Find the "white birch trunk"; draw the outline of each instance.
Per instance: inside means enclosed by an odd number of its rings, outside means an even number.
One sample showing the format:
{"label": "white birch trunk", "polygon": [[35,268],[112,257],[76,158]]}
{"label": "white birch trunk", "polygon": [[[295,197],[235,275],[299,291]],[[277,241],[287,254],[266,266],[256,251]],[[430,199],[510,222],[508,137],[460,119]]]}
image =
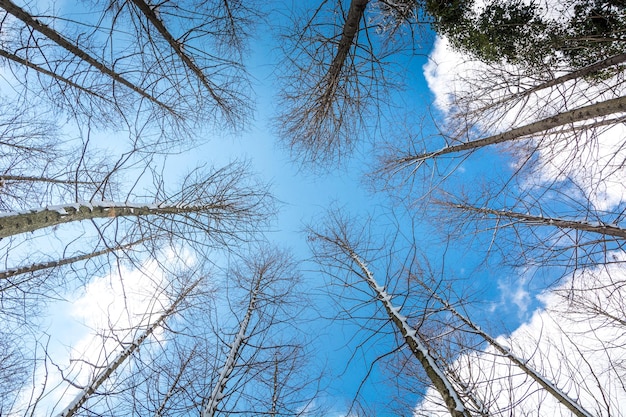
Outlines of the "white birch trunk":
{"label": "white birch trunk", "polygon": [[524,223],[535,225],[547,226],[551,226],[563,229],[571,229],[589,232],[626,239],[626,229],[614,225],[602,223],[594,223],[590,222],[532,215],[512,211],[498,210],[487,208],[480,208],[464,204],[450,204],[446,203],[447,206],[464,211],[469,211],[489,215],[500,218],[506,218],[519,220]]}
{"label": "white birch trunk", "polygon": [[376,294],[378,300],[382,302],[389,316],[392,321],[400,331],[406,342],[413,354],[419,361],[426,374],[433,384],[435,388],[439,393],[447,407],[452,417],[471,417],[471,415],[460,398],[458,393],[450,381],[419,337],[416,330],[408,324],[406,318],[399,313],[400,308],[393,305],[391,301],[391,296],[387,293],[383,287],[379,285],[365,263],[351,249],[343,247],[348,251],[350,256],[362,271],[366,280],[370,287]]}
{"label": "white birch trunk", "polygon": [[445,300],[437,295],[434,291],[421,282],[420,282],[423,287],[452,314],[459,319],[491,345],[496,350],[506,357],[547,391],[560,403],[571,411],[575,415],[579,417],[595,417],[575,401],[549,381],[533,368],[528,365],[528,361],[519,358],[511,353],[509,349],[501,344],[495,339],[481,329],[466,317],[461,314]]}
{"label": "white birch trunk", "polygon": [[418,164],[426,160],[436,158],[448,154],[456,153],[478,149],[486,146],[504,143],[510,141],[538,134],[565,125],[582,121],[589,120],[613,114],[626,112],[626,97],[619,97],[568,111],[516,128],[511,129],[505,132],[484,138],[466,142],[456,145],[445,147],[439,150],[416,155],[412,155],[393,161],[392,164],[397,165],[403,165]]}
{"label": "white birch trunk", "polygon": [[203,205],[167,204],[142,204],[107,202],[85,202],[56,206],[50,206],[25,212],[0,213],[0,238],[11,236],[65,223],[100,218],[129,217],[137,217],[155,215],[175,215],[204,212],[213,210],[220,212],[227,210],[227,205],[215,204]]}
{"label": "white birch trunk", "polygon": [[251,292],[250,298],[246,313],[239,327],[239,330],[233,342],[225,363],[221,369],[220,374],[206,405],[201,413],[201,417],[213,417],[223,397],[224,391],[228,382],[229,378],[237,363],[237,359],[246,337],[246,332],[252,316],[256,308],[256,302],[262,278],[260,274],[254,288]]}
{"label": "white birch trunk", "polygon": [[121,366],[127,358],[131,356],[148,337],[170,316],[175,312],[178,306],[197,285],[200,281],[196,281],[187,289],[180,294],[174,302],[153,324],[149,326],[143,334],[136,339],[126,348],[97,376],[91,382],[68,406],[64,411],[57,415],[57,417],[69,417],[74,415],[97,389],[111,376],[113,372]]}

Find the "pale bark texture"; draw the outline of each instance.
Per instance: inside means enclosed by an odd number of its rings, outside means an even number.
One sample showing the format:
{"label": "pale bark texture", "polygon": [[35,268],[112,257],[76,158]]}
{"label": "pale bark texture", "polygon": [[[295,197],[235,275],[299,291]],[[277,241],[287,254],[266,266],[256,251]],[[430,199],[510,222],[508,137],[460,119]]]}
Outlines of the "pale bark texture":
{"label": "pale bark texture", "polygon": [[406,318],[400,314],[400,308],[393,305],[391,301],[391,296],[387,293],[383,287],[379,285],[365,263],[351,249],[343,247],[343,250],[346,250],[362,272],[365,279],[370,287],[376,293],[376,299],[383,303],[385,309],[390,319],[400,332],[415,357],[420,363],[424,371],[443,400],[449,412],[452,417],[471,417],[469,410],[467,410],[457,391],[443,370],[437,363],[434,357],[420,339],[418,332],[408,324]]}
{"label": "pale bark texture", "polygon": [[92,203],[80,203],[36,210],[26,213],[10,214],[0,217],[0,238],[31,232],[48,227],[66,223],[102,218],[133,217],[141,217],[162,215],[181,215],[193,213],[213,213],[218,219],[221,213],[233,208],[226,204],[222,205],[218,203],[204,206],[148,205],[124,203],[94,202]]}
{"label": "pale bark texture", "polygon": [[67,408],[58,415],[58,417],[69,417],[75,415],[89,399],[92,394],[96,392],[101,385],[106,382],[113,373],[136,351],[145,340],[149,337],[171,316],[175,313],[178,307],[198,284],[198,280],[181,293],[172,304],[172,305],[168,308],[138,337],[127,347],[98,375],[89,384],[70,404]]}
{"label": "pale bark texture", "polygon": [[571,220],[555,217],[535,215],[507,210],[498,210],[485,207],[475,207],[470,205],[464,204],[444,203],[444,205],[458,210],[480,214],[496,218],[518,220],[522,223],[532,226],[549,226],[564,229],[577,230],[615,237],[621,239],[626,239],[626,230],[614,224],[607,224],[600,222],[591,222],[579,220]]}
{"label": "pale bark texture", "polygon": [[218,407],[224,395],[224,391],[229,380],[230,376],[237,365],[237,359],[240,355],[240,351],[244,345],[247,335],[248,327],[250,323],[252,316],[256,310],[257,300],[263,276],[259,275],[256,279],[256,283],[254,287],[251,291],[248,306],[244,317],[239,326],[239,329],[231,345],[229,353],[224,364],[220,371],[219,376],[202,412],[200,417],[213,417],[218,410]]}
{"label": "pale bark texture", "polygon": [[626,112],[626,97],[620,97],[593,104],[564,112],[520,127],[514,128],[502,133],[483,138],[445,147],[435,151],[414,155],[407,156],[391,161],[388,165],[392,166],[418,164],[429,159],[437,158],[445,155],[475,150],[484,147],[504,143],[518,139],[531,137],[538,134],[549,133],[549,130],[569,124],[593,119],[618,113]]}
{"label": "pale bark texture", "polygon": [[425,288],[431,296],[444,306],[444,308],[470,328],[473,333],[479,335],[501,354],[507,358],[538,384],[548,392],[561,404],[578,417],[593,417],[594,415],[581,406],[577,401],[571,398],[542,375],[530,365],[528,360],[525,360],[514,355],[509,348],[502,345],[493,337],[484,331],[465,316],[460,313],[446,300],[441,297],[421,280],[417,278],[421,286]]}

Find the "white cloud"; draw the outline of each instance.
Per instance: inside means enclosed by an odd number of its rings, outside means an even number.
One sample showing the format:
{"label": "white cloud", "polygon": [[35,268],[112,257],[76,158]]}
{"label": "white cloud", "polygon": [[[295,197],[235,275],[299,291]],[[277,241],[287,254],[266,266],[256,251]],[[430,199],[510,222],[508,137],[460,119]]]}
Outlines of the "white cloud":
{"label": "white cloud", "polygon": [[498,287],[501,296],[499,306],[508,306],[512,304],[517,308],[517,313],[520,318],[524,317],[528,314],[528,309],[531,303],[531,297],[526,288],[526,280],[521,277],[517,277],[516,279],[498,280]]}
{"label": "white cloud", "polygon": [[[626,317],[626,271],[618,264],[596,268],[572,277],[560,287],[542,295],[545,308],[535,312],[530,320],[522,325],[509,336],[497,338],[501,343],[510,347],[514,354],[525,359],[547,379],[575,399],[594,416],[622,416],[626,414],[623,406],[626,402],[626,390],[622,382],[626,374],[626,334],[623,321]],[[493,416],[515,415],[534,416],[568,416],[572,414],[507,359],[498,354],[491,347],[482,351],[464,354],[455,360],[453,366],[476,395],[486,404],[490,406],[489,414]],[[430,389],[425,400],[416,407],[415,415],[446,415],[447,411],[439,405],[436,391]],[[610,254],[620,261],[626,261],[626,255],[622,253]]]}
{"label": "white cloud", "polygon": [[[189,269],[196,261],[187,250],[171,249],[157,258],[162,262],[150,259],[134,269],[121,265],[107,275],[94,278],[84,289],[81,295],[75,296],[69,308],[59,307],[52,326],[56,331],[47,352],[53,362],[62,370],[63,374],[48,364],[47,370],[40,366],[36,373],[35,382],[38,387],[45,379],[45,397],[37,406],[37,413],[53,414],[59,412],[60,407],[65,407],[80,392],[79,388],[70,386],[63,378],[69,379],[72,383],[84,386],[131,341],[136,338],[170,306],[172,291],[180,285],[171,280],[170,271]],[[15,408],[28,408],[30,391],[22,394],[21,406]],[[156,329],[151,338],[163,344],[162,330]]]}
{"label": "white cloud", "polygon": [[[435,97],[435,105],[446,115],[453,126],[455,116],[462,116],[458,123],[464,127],[467,120],[464,115],[468,112],[478,112],[468,119],[478,135],[487,135],[530,123],[562,111],[625,95],[626,86],[618,80],[607,80],[603,83],[591,84],[582,79],[574,80],[552,88],[542,90],[506,109],[488,107],[494,102],[537,84],[535,79],[520,75],[520,69],[510,65],[489,66],[472,60],[467,56],[451,49],[448,40],[439,37],[424,71],[428,85]],[[626,126],[622,123],[615,123],[610,127],[601,127],[576,133],[575,137],[566,131],[546,137],[539,150],[537,164],[539,169],[537,177],[546,183],[568,179],[574,181],[598,209],[606,210],[622,202],[626,196],[626,175],[622,168],[626,159],[626,150],[623,145],[626,134]],[[508,77],[512,82],[504,82]]]}

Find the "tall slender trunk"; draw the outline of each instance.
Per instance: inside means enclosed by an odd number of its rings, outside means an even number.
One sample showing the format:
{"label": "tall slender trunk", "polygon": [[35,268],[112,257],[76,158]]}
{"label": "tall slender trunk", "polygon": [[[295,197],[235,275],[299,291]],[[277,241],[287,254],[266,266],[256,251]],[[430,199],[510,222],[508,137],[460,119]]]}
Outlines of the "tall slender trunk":
{"label": "tall slender trunk", "polygon": [[74,82],[71,80],[44,68],[36,64],[10,52],[0,48],[0,56],[32,69],[38,72],[70,86],[85,93],[106,101],[111,101],[109,99],[100,94],[99,94],[92,90]]}
{"label": "tall slender trunk", "polygon": [[527,360],[524,360],[512,354],[509,348],[505,347],[466,317],[460,313],[444,299],[440,297],[429,287],[423,282],[419,280],[420,285],[426,289],[431,296],[443,305],[445,309],[451,313],[471,329],[474,333],[479,335],[501,354],[506,357],[548,392],[560,403],[571,411],[575,415],[579,417],[595,417],[577,403],[574,399],[571,398],[529,365]]}
{"label": "tall slender trunk", "polygon": [[137,7],[157,30],[187,67],[189,68],[202,83],[218,106],[227,112],[232,111],[221,97],[216,93],[216,86],[212,83],[195,63],[190,56],[185,53],[183,49],[183,44],[174,38],[157,15],[153,7],[143,0],[131,0],[133,4]]}
{"label": "tall slender trunk", "polygon": [[408,324],[406,318],[400,314],[400,308],[393,305],[391,301],[391,296],[386,292],[384,288],[377,283],[373,275],[369,270],[365,262],[360,259],[356,253],[349,248],[343,247],[361,270],[365,279],[371,288],[375,293],[377,298],[384,306],[389,317],[401,333],[414,356],[415,356],[445,403],[452,417],[471,417],[470,412],[466,408],[458,393],[447,376],[445,374],[420,338],[416,330]]}
{"label": "tall slender trunk", "polygon": [[545,81],[539,84],[516,93],[510,94],[501,99],[482,108],[470,112],[473,113],[479,113],[487,108],[492,108],[496,106],[527,97],[536,92],[563,84],[568,81],[582,78],[596,73],[606,68],[626,62],[626,53],[613,56],[555,78],[551,80]]}
{"label": "tall slender trunk", "polygon": [[99,183],[95,181],[78,181],[70,179],[57,178],[34,176],[7,175],[0,175],[0,184],[7,182],[36,182],[56,184],[73,185],[98,185]]}
{"label": "tall slender trunk", "polygon": [[155,417],[162,417],[168,415],[164,413],[168,402],[172,397],[174,395],[175,389],[184,375],[191,360],[196,353],[196,349],[194,348],[180,368],[174,380],[170,386],[159,406],[159,407],[155,413]]}
{"label": "tall slender trunk", "polygon": [[321,119],[326,117],[335,98],[335,94],[338,87],[341,72],[359,29],[361,20],[362,20],[369,0],[352,0],[348,11],[348,15],[344,24],[341,37],[337,47],[337,51],[331,63],[328,71],[324,79],[325,86],[323,94],[318,98],[318,104],[323,113]]}
{"label": "tall slender trunk", "polygon": [[199,283],[199,279],[190,286],[190,287],[183,291],[166,311],[136,339],[126,348],[97,376],[91,382],[70,404],[67,408],[58,415],[58,417],[69,417],[74,415],[97,389],[124,363],[127,358],[131,356],[148,337],[170,316],[175,312],[179,305]]}
{"label": "tall slender trunk", "polygon": [[131,217],[141,217],[157,215],[199,213],[212,210],[219,211],[224,211],[229,208],[227,204],[222,205],[218,204],[202,205],[198,206],[181,204],[173,205],[149,205],[126,203],[102,202],[92,202],[90,203],[79,203],[64,205],[52,206],[28,212],[10,213],[0,214],[0,238],[11,236],[65,223],[100,218]]}
{"label": "tall slender trunk", "polygon": [[415,155],[411,155],[392,161],[391,164],[396,165],[403,165],[418,164],[426,160],[435,158],[449,154],[475,150],[486,146],[504,143],[510,141],[534,135],[558,127],[568,124],[610,115],[616,113],[626,112],[626,97],[619,97],[568,111],[516,128],[511,129],[505,132],[480,139],[466,142],[460,144],[445,147],[439,150]]}
{"label": "tall slender trunk", "polygon": [[143,238],[124,245],[116,245],[116,246],[85,254],[46,262],[37,263],[22,267],[9,269],[4,271],[0,271],[0,280],[4,279],[8,279],[18,275],[36,272],[41,270],[50,269],[74,263],[93,258],[120,250],[128,249],[145,241],[149,238]]}
{"label": "tall slender trunk", "polygon": [[206,405],[202,411],[201,417],[214,417],[220,402],[223,398],[224,392],[230,376],[237,365],[237,360],[246,337],[247,329],[253,314],[256,309],[256,303],[263,275],[260,273],[253,288],[250,293],[250,297],[246,313],[239,327],[239,331],[236,335],[226,360],[220,372],[220,374]]}
{"label": "tall slender trunk", "polygon": [[626,239],[626,229],[614,225],[597,222],[596,223],[576,220],[568,220],[559,218],[539,216],[511,211],[486,208],[480,208],[465,204],[443,203],[447,206],[455,209],[493,216],[499,218],[505,218],[519,220],[524,223],[535,225],[556,227],[562,229],[571,229],[589,232]]}
{"label": "tall slender trunk", "polygon": [[278,356],[279,351],[277,350],[274,356],[274,368],[273,381],[272,398],[270,414],[271,417],[276,417],[278,412],[279,388],[279,383],[278,379],[279,375],[279,354]]}

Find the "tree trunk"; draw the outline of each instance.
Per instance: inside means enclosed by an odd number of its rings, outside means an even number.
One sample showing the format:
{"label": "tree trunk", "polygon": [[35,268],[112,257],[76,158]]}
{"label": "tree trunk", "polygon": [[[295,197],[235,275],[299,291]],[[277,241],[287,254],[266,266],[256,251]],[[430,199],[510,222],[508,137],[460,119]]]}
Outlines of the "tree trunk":
{"label": "tree trunk", "polygon": [[447,407],[452,417],[471,417],[471,415],[464,405],[458,393],[446,375],[436,362],[434,357],[430,353],[427,347],[423,344],[414,328],[408,325],[406,318],[399,313],[400,309],[392,304],[390,295],[386,293],[385,289],[376,282],[373,275],[369,270],[364,262],[349,248],[344,248],[359,267],[363,273],[365,279],[372,290],[376,293],[377,299],[382,302],[389,317],[400,331],[411,351],[420,363],[426,374],[433,384],[435,388],[439,393]]}
{"label": "tree trunk", "polygon": [[595,417],[574,400],[568,396],[554,385],[528,364],[528,360],[523,360],[512,354],[508,348],[503,346],[494,338],[482,330],[466,317],[461,314],[445,300],[439,296],[423,282],[418,279],[419,284],[426,289],[430,295],[443,305],[445,309],[466,324],[474,333],[479,335],[495,349],[510,360],[524,372],[548,392],[560,403],[571,411],[575,415],[579,417]]}
{"label": "tree trunk", "polygon": [[149,239],[147,238],[143,238],[125,245],[119,245],[111,248],[107,248],[94,252],[58,260],[51,261],[33,264],[27,266],[0,271],[0,280],[4,279],[8,279],[18,275],[40,271],[42,270],[54,268],[93,258],[120,250],[128,249]]}
{"label": "tree trunk", "polygon": [[571,229],[601,234],[603,235],[616,237],[622,239],[626,239],[626,229],[614,225],[601,223],[601,222],[592,223],[584,221],[572,220],[568,220],[560,218],[546,217],[509,211],[474,207],[469,205],[463,204],[443,203],[447,206],[456,209],[489,215],[499,218],[506,218],[519,220],[525,223],[534,225],[551,226],[563,229]]}
{"label": "tree trunk", "polygon": [[503,143],[525,137],[531,136],[561,126],[568,124],[605,116],[616,113],[626,112],[626,97],[619,97],[561,113],[530,124],[509,130],[505,132],[484,138],[446,147],[436,151],[415,155],[408,156],[391,162],[397,165],[406,165],[418,163],[434,158],[449,154],[478,149],[486,146]]}
{"label": "tree trunk", "polygon": [[568,81],[582,78],[596,73],[606,68],[626,62],[626,53],[616,55],[587,66],[550,80],[541,83],[537,85],[519,92],[507,96],[502,99],[490,104],[487,106],[477,110],[471,111],[471,113],[475,113],[503,104],[526,97],[536,92],[563,84]]}
{"label": "tree trunk", "polygon": [[205,87],[218,106],[227,112],[229,112],[228,106],[220,96],[215,91],[216,87],[211,83],[203,72],[183,50],[183,44],[175,39],[162,22],[157,15],[153,7],[142,0],[131,0],[134,5],[139,9],[167,42],[183,62],[195,75],[202,83]]}
{"label": "tree trunk", "polygon": [[69,417],[74,415],[97,389],[110,377],[117,368],[122,365],[127,358],[131,356],[148,337],[170,316],[175,313],[178,306],[189,294],[197,285],[200,281],[198,280],[180,294],[174,302],[153,324],[149,326],[143,334],[132,342],[128,347],[121,352],[113,362],[84,389],[58,417]]}
{"label": "tree trunk", "polygon": [[192,213],[199,213],[212,210],[223,211],[229,208],[227,204],[214,204],[199,206],[189,205],[147,205],[127,203],[101,202],[97,203],[80,203],[48,207],[38,210],[33,210],[29,212],[13,213],[6,213],[0,216],[0,238],[11,236],[65,223],[100,218],[131,217],[142,217],[154,215],[176,215]]}
{"label": "tree trunk", "polygon": [[213,417],[221,400],[229,378],[237,363],[236,361],[245,340],[247,329],[251,319],[252,315],[256,309],[256,302],[263,276],[259,275],[254,287],[250,294],[250,298],[245,316],[239,327],[239,330],[232,344],[226,361],[221,370],[220,374],[212,392],[207,401],[207,404],[201,413],[201,417]]}
{"label": "tree trunk", "polygon": [[85,51],[81,49],[75,44],[69,41],[59,33],[45,24],[41,22],[9,0],[0,0],[0,6],[8,13],[21,21],[33,29],[39,32],[58,45],[95,68],[115,81],[127,87],[160,107],[165,109],[172,114],[175,114],[174,110],[141,88],[126,79],[121,75],[98,60]]}
{"label": "tree trunk", "polygon": [[100,94],[97,93],[72,81],[71,80],[53,72],[5,50],[0,48],[0,56],[32,69],[40,73],[55,79],[55,80],[59,81],[87,94],[91,95],[103,100],[110,102],[110,100]]}
{"label": "tree trunk", "polygon": [[332,61],[327,74],[326,79],[327,85],[324,93],[319,100],[319,104],[325,109],[324,114],[326,114],[329,106],[335,95],[341,72],[360,26],[360,23],[364,15],[365,9],[369,0],[352,0],[349,8],[348,15],[344,24],[341,38],[337,47],[337,52]]}

